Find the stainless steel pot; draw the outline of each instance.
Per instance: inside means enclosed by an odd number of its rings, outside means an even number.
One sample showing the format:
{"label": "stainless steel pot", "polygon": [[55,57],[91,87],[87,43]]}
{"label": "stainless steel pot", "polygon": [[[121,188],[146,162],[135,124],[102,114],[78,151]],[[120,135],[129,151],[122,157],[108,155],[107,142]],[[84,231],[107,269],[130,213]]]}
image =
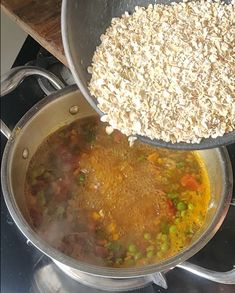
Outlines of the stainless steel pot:
{"label": "stainless steel pot", "polygon": [[[91,76],[86,69],[92,64],[92,58],[97,46],[101,43],[100,37],[106,30],[110,26],[112,18],[121,16],[126,11],[133,13],[136,6],[146,7],[150,4],[169,4],[172,2],[181,2],[182,0],[175,1],[173,0],[99,0],[95,1],[79,0],[63,0],[62,5],[62,12],[61,23],[63,44],[66,57],[71,71],[75,80],[83,95],[100,116],[104,115],[97,106],[97,99],[91,95],[88,86]],[[143,142],[157,146],[173,149],[197,150],[213,148],[233,143],[235,143],[235,130],[215,138],[205,138],[199,143],[172,143],[157,139],[152,140],[147,137],[137,135],[137,138]],[[224,3],[231,3],[231,0],[225,0]]]}
{"label": "stainless steel pot", "polygon": [[[7,134],[8,139],[3,156],[1,174],[3,192],[6,203],[11,215],[18,227],[28,240],[42,252],[48,256],[65,272],[82,283],[98,288],[114,291],[132,289],[154,282],[166,288],[166,283],[163,274],[173,268],[178,267],[217,282],[229,284],[235,284],[235,270],[221,273],[210,271],[186,262],[186,260],[199,251],[214,235],[222,223],[229,207],[232,193],[232,171],[230,161],[226,149],[221,148],[199,151],[208,169],[212,192],[210,204],[205,225],[201,231],[195,235],[191,245],[178,254],[160,263],[137,268],[115,269],[95,266],[77,261],[67,256],[50,246],[36,234],[29,224],[29,217],[25,202],[24,185],[26,173],[30,160],[37,149],[44,139],[59,128],[76,120],[94,114],[94,110],[89,105],[75,86],[70,86],[55,93],[43,99],[27,112],[17,124],[12,132],[2,123],[1,131]],[[3,94],[14,88],[24,77],[35,73],[32,69],[20,68],[7,75],[1,85]],[[54,79],[54,84],[57,88],[61,88],[61,84],[50,75],[50,79]],[[45,76],[45,71],[37,70],[36,74]],[[22,77],[16,79],[16,75]]]}

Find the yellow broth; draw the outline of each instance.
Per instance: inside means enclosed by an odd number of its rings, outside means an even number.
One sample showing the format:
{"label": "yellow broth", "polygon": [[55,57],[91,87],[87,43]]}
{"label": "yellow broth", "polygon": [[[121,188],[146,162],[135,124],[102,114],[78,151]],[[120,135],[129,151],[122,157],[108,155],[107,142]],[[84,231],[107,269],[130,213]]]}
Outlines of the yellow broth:
{"label": "yellow broth", "polygon": [[116,130],[109,137],[105,132],[105,125],[99,122],[96,116],[77,121],[57,131],[47,138],[39,148],[30,163],[25,186],[28,208],[33,226],[37,233],[51,245],[77,260],[103,266],[120,267],[126,267],[139,266],[159,262],[176,254],[189,245],[195,233],[199,231],[204,223],[210,197],[210,189],[207,171],[199,156],[194,152],[162,149],[136,142],[133,147],[129,147],[127,138]]}

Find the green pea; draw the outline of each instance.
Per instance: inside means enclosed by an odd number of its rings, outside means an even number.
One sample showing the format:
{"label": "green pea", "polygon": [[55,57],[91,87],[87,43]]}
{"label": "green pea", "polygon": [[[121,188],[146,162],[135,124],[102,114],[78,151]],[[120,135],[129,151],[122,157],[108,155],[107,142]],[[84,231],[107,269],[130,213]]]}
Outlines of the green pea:
{"label": "green pea", "polygon": [[151,238],[151,237],[150,233],[145,233],[144,236],[145,241],[146,240],[150,240]]}
{"label": "green pea", "polygon": [[177,164],[176,162],[176,167],[180,169],[184,167],[185,164],[182,162],[178,162]]}
{"label": "green pea", "polygon": [[168,236],[166,234],[162,234],[161,236],[161,240],[164,242],[168,241]]}
{"label": "green pea", "polygon": [[139,252],[135,254],[134,257],[135,260],[138,260],[142,258],[142,254],[143,253]]}
{"label": "green pea", "polygon": [[154,252],[152,251],[148,251],[146,255],[147,258],[152,258],[154,256]]}
{"label": "green pea", "polygon": [[157,234],[156,239],[159,240],[160,240],[163,234],[160,232],[161,233]]}
{"label": "green pea", "polygon": [[175,221],[176,224],[180,223],[180,219],[178,218],[176,218]]}
{"label": "green pea", "polygon": [[181,211],[181,217],[184,217],[186,215],[186,211],[184,210],[185,211]]}
{"label": "green pea", "polygon": [[194,208],[194,206],[191,202],[190,204],[189,202],[188,207],[189,210],[193,210]]}
{"label": "green pea", "polygon": [[169,244],[166,242],[165,242],[161,244],[161,250],[162,252],[166,252],[169,248]]}
{"label": "green pea", "polygon": [[132,244],[131,243],[128,247],[128,251],[132,253],[136,253],[137,251],[136,245]]}
{"label": "green pea", "polygon": [[183,202],[179,202],[177,205],[177,209],[180,211],[183,211],[187,209],[187,205]]}
{"label": "green pea", "polygon": [[133,259],[128,259],[126,262],[126,263],[128,266],[132,266],[136,263],[135,262]]}
{"label": "green pea", "polygon": [[171,225],[169,228],[169,232],[172,233],[176,233],[177,231],[177,227],[175,225]]}
{"label": "green pea", "polygon": [[150,247],[149,245],[146,249],[146,251],[154,251],[155,248],[152,244]]}
{"label": "green pea", "polygon": [[85,180],[85,174],[83,173],[82,172],[79,176],[79,183],[83,183]]}
{"label": "green pea", "polygon": [[177,207],[178,202],[178,198],[174,198],[173,200],[172,198],[172,201],[175,207],[176,205]]}
{"label": "green pea", "polygon": [[178,198],[179,194],[178,193],[170,192],[172,193],[167,193],[167,197],[171,199],[173,199]]}

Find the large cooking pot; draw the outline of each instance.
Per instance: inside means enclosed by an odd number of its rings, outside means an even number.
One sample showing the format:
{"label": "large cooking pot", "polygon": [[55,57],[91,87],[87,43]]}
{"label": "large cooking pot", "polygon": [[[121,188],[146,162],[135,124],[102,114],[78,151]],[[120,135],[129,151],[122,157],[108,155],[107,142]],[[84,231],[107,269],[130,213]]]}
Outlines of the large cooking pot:
{"label": "large cooking pot", "polygon": [[[5,148],[2,163],[1,175],[3,192],[6,203],[11,215],[18,227],[28,240],[42,252],[48,256],[66,273],[83,283],[97,288],[117,291],[137,288],[154,282],[166,288],[166,283],[163,274],[176,266],[185,269],[208,279],[222,283],[235,284],[235,270],[221,273],[210,271],[184,261],[199,251],[214,235],[221,225],[228,210],[232,194],[232,171],[229,157],[225,148],[221,148],[199,151],[206,165],[209,175],[211,187],[211,199],[205,225],[201,231],[196,234],[190,246],[186,248],[176,255],[160,263],[134,268],[116,268],[100,267],[78,261],[67,256],[49,245],[37,235],[29,224],[29,217],[25,201],[24,184],[27,169],[31,158],[45,138],[60,127],[70,123],[77,119],[93,115],[94,111],[80,93],[76,86],[70,86],[44,98],[26,113],[11,133],[6,125],[2,124],[2,129],[9,138]],[[52,76],[39,69],[18,68],[6,75],[1,83],[2,95],[15,88],[17,84],[30,74],[49,76],[57,88],[61,88],[61,83]]]}

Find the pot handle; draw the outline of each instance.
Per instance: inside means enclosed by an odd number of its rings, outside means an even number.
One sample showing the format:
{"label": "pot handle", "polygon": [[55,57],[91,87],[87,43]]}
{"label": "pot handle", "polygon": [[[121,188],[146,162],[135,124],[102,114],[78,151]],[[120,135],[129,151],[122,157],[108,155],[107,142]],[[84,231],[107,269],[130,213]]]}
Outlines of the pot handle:
{"label": "pot handle", "polygon": [[[42,68],[34,66],[20,66],[11,69],[7,72],[1,77],[1,96],[3,96],[9,93],[15,89],[24,79],[30,76],[36,75],[37,76],[41,76],[49,80],[51,83],[55,88],[55,89],[59,90],[65,87],[64,83],[55,75],[52,73]],[[7,126],[2,120],[0,120],[1,126],[1,133],[8,139],[9,139],[11,135],[11,131]]]}
{"label": "pot handle", "polygon": [[196,275],[215,282],[225,284],[235,284],[235,268],[232,269],[232,270],[224,272],[219,272],[207,269],[191,263],[187,262],[177,265],[177,267],[183,269],[192,273]]}

